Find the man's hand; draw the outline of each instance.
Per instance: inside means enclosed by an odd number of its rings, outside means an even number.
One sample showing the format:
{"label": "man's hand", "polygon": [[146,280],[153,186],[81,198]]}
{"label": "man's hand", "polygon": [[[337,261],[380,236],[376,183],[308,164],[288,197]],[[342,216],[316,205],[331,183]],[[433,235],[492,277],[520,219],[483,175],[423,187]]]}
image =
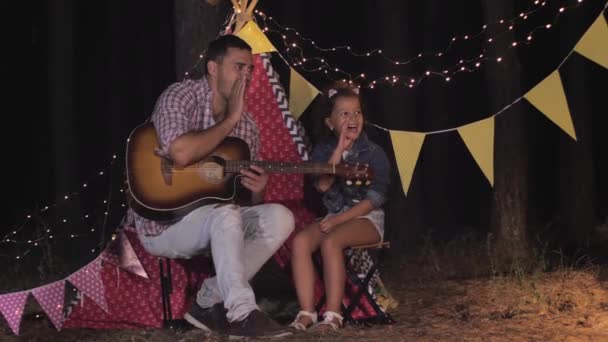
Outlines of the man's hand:
{"label": "man's hand", "polygon": [[235,123],[240,120],[241,116],[245,109],[245,103],[246,85],[247,81],[243,75],[235,80],[234,84],[233,84],[230,96],[228,100],[226,118],[231,120]]}
{"label": "man's hand", "polygon": [[242,177],[241,178],[241,182],[243,186],[251,191],[253,199],[262,200],[269,176],[262,168],[254,165],[252,165],[250,170],[241,170]]}

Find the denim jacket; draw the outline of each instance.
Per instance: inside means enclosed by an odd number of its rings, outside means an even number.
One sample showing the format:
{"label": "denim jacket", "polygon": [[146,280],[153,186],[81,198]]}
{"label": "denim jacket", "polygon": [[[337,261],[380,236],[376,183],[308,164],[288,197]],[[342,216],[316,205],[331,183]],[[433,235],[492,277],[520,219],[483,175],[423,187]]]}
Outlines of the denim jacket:
{"label": "denim jacket", "polygon": [[[331,188],[323,194],[323,203],[330,213],[336,213],[347,207],[351,207],[355,205],[363,199],[368,199],[376,208],[380,208],[387,200],[387,194],[390,181],[390,165],[387,156],[380,146],[368,139],[367,135],[363,132],[355,142],[344,159],[343,162],[369,164],[373,173],[370,186],[358,186],[354,184],[348,185],[344,179],[337,178]],[[338,141],[334,136],[331,141],[317,145],[313,151],[312,156],[312,161],[317,162],[327,162],[331,156],[337,145]],[[315,180],[315,187],[317,182],[319,180]]]}

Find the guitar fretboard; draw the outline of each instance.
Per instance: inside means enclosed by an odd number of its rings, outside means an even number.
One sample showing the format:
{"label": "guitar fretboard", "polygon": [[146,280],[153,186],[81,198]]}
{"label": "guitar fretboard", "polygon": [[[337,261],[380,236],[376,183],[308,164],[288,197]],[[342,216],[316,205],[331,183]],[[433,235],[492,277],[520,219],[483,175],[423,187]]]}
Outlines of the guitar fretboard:
{"label": "guitar fretboard", "polygon": [[232,161],[226,161],[225,171],[231,173],[237,173],[243,169],[247,169],[252,165],[258,166],[269,173],[296,173],[319,174],[332,174],[336,173],[336,169],[334,165],[325,163],[305,162],[283,162],[261,161],[230,160]]}

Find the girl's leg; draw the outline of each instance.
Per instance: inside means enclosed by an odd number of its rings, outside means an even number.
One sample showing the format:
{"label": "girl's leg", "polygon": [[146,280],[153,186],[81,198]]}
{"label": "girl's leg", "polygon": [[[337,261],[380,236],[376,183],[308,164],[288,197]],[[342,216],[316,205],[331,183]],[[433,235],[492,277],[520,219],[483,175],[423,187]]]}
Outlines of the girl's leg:
{"label": "girl's leg", "polygon": [[[312,260],[312,255],[319,247],[323,238],[326,236],[319,228],[318,223],[313,223],[298,233],[293,241],[292,250],[292,257],[291,261],[293,278],[301,310],[311,312],[315,312],[314,301],[314,268]],[[304,326],[311,325],[312,321],[309,317],[305,316],[299,319]]]}
{"label": "girl's leg", "polygon": [[345,281],[345,267],[344,263],[343,250],[348,247],[352,246],[375,243],[380,241],[380,235],[374,226],[368,219],[362,218],[356,218],[335,227],[325,236],[321,243],[321,251],[323,262],[325,288],[327,299],[327,310],[339,313],[341,312],[341,303],[344,295]]}

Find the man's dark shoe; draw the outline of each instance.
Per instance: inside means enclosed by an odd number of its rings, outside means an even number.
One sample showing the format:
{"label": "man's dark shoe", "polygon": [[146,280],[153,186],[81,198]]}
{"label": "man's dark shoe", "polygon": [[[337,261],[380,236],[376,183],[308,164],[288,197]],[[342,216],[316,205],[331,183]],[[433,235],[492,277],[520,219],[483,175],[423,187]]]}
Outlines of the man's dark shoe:
{"label": "man's dark shoe", "polygon": [[227,310],[224,308],[223,303],[218,303],[209,308],[203,308],[194,301],[192,308],[184,315],[184,319],[194,326],[205,331],[209,332],[213,331],[219,333],[226,332],[230,324],[226,317]]}
{"label": "man's dark shoe", "polygon": [[232,337],[260,337],[277,338],[292,335],[292,332],[287,328],[280,325],[264,313],[258,310],[254,310],[244,319],[240,321],[231,322],[227,333]]}

